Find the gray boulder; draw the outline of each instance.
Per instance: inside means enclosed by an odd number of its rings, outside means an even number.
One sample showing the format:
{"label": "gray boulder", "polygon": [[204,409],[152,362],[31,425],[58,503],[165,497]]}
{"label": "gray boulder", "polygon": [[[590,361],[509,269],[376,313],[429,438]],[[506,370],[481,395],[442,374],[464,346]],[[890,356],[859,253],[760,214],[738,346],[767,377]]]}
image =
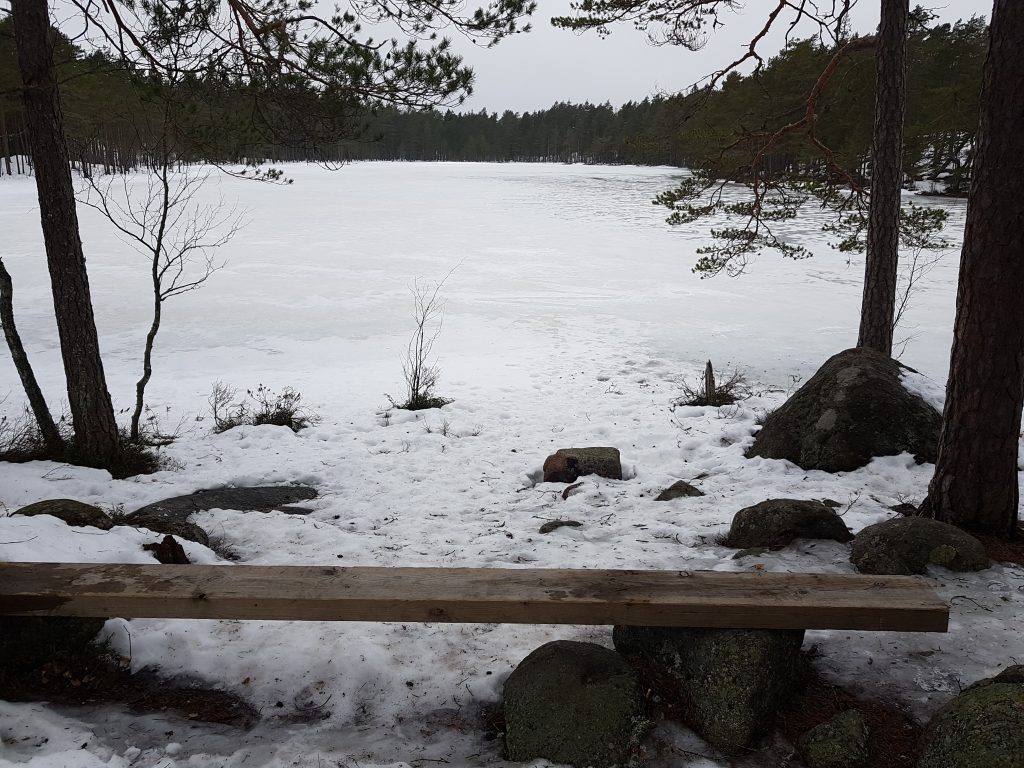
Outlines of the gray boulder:
{"label": "gray boulder", "polygon": [[128,521],[133,528],[144,528],[154,532],[189,540],[208,547],[210,542],[207,533],[199,526],[187,521],[161,515],[147,513],[141,514],[137,513],[129,516]]}
{"label": "gray boulder", "polygon": [[980,681],[969,687],[936,713],[926,729],[924,749],[916,768],[1024,768],[1024,666],[1019,665],[1008,668],[993,678]]}
{"label": "gray boulder", "polygon": [[805,469],[817,469],[829,472],[850,471],[866,465],[874,457],[910,452],[921,461],[935,462],[941,416],[932,406],[903,387],[901,379],[905,366],[874,350],[858,348],[844,351],[832,357],[785,403],[767,417],[746,456],[788,460]]}
{"label": "gray boulder", "polygon": [[506,724],[506,758],[520,763],[541,758],[582,768],[608,768],[626,765],[646,726],[641,710],[641,689],[637,675],[615,651],[590,643],[554,641],[537,648],[519,664],[506,681],[504,688],[504,709]]}
{"label": "gray boulder", "polygon": [[787,499],[771,499],[740,510],[734,517],[728,534],[724,542],[728,547],[747,548],[783,546],[797,539],[830,539],[846,543],[854,538],[840,517],[833,509],[818,501]]}
{"label": "gray boulder", "polygon": [[318,494],[315,488],[298,485],[278,486],[230,487],[204,490],[183,496],[174,497],[147,505],[128,515],[129,522],[140,516],[185,520],[193,513],[214,509],[268,512],[274,510],[280,510],[292,514],[308,514],[311,510],[291,505],[316,498]]}
{"label": "gray boulder", "polygon": [[22,516],[50,515],[61,520],[70,526],[89,526],[105,530],[112,528],[114,524],[113,520],[99,507],[70,499],[52,499],[33,503],[19,509],[13,514]]}
{"label": "gray boulder", "polygon": [[798,744],[800,753],[809,768],[863,768],[869,761],[868,741],[869,734],[867,726],[861,713],[851,709],[839,713],[829,721],[814,728],[803,735]]}
{"label": "gray boulder", "polygon": [[700,497],[705,495],[702,491],[685,481],[679,480],[664,490],[656,497],[655,501],[670,501],[678,498],[687,497]]}
{"label": "gray boulder", "polygon": [[605,478],[622,480],[620,454],[618,449],[610,447],[587,447],[560,449],[546,459],[543,466],[544,482],[572,483],[582,476],[594,474]]}
{"label": "gray boulder", "polygon": [[680,693],[688,724],[711,745],[727,753],[738,753],[749,747],[764,730],[770,716],[786,703],[802,682],[800,650],[804,634],[802,630],[743,630],[687,629],[615,626],[613,637],[616,649],[625,656],[637,658],[671,680]]}
{"label": "gray boulder", "polygon": [[870,574],[897,575],[924,574],[929,566],[940,566],[955,571],[977,571],[989,567],[990,562],[981,543],[968,533],[949,524],[922,517],[897,517],[865,528],[858,533],[852,544],[851,561],[860,572]]}

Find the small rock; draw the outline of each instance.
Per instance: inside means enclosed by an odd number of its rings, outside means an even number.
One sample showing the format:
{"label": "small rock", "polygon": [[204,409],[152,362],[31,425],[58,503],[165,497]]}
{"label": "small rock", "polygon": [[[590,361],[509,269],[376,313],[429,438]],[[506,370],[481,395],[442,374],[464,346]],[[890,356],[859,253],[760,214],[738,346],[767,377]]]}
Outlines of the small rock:
{"label": "small rock", "polygon": [[697,497],[704,496],[704,493],[686,481],[679,480],[661,492],[655,499],[657,501],[669,501],[683,497]]}
{"label": "small rock", "polygon": [[132,527],[147,529],[156,533],[171,535],[198,543],[208,547],[210,542],[207,533],[200,527],[190,522],[153,514],[133,514],[128,521]]}
{"label": "small rock", "polygon": [[829,721],[814,728],[803,735],[799,742],[799,750],[808,768],[862,768],[866,766],[869,758],[868,745],[869,732],[862,715],[859,711],[850,709],[839,713]]}
{"label": "small rock", "polygon": [[180,543],[171,536],[167,534],[160,542],[150,543],[143,545],[144,550],[152,552],[155,558],[162,564],[191,564]]}
{"label": "small rock", "polygon": [[611,479],[622,480],[620,453],[616,448],[606,447],[579,448],[559,449],[545,460],[543,469],[544,473],[543,482],[574,483],[579,477],[592,474]]}
{"label": "small rock", "polygon": [[860,531],[854,540],[850,560],[860,572],[870,574],[901,575],[924,574],[929,566],[940,566],[955,571],[977,571],[989,567],[990,563],[981,543],[971,535],[949,524],[922,517],[898,517],[867,527]]}
{"label": "small rock", "polygon": [[517,666],[504,684],[504,709],[506,725],[506,759],[524,763],[540,758],[581,768],[609,768],[626,765],[631,752],[646,726],[641,710],[641,691],[638,676],[616,651],[590,643],[554,641],[537,648]]}
{"label": "small rock", "polygon": [[540,528],[538,533],[543,534],[548,534],[562,527],[581,527],[582,523],[572,520],[555,520],[544,523]]}
{"label": "small rock", "polygon": [[725,542],[727,546],[742,548],[784,546],[796,539],[830,539],[846,543],[854,538],[836,512],[821,502],[790,499],[771,499],[740,510],[734,517]]}
{"label": "small rock", "polygon": [[99,507],[70,499],[51,499],[30,504],[16,511],[15,515],[31,516],[40,515],[50,515],[61,520],[70,526],[82,527],[89,526],[108,531],[114,524],[113,520]]}
{"label": "small rock", "polygon": [[1019,665],[1008,668],[993,678],[980,681],[967,688],[935,714],[925,731],[925,746],[916,768],[1024,768],[1024,666]]}
{"label": "small rock", "polygon": [[615,626],[613,636],[616,649],[628,657],[638,657],[670,679],[681,693],[688,723],[696,733],[717,748],[728,753],[738,753],[750,746],[763,730],[771,715],[785,704],[800,684],[803,670],[800,660],[800,649],[804,634],[802,630],[744,630],[688,629]]}

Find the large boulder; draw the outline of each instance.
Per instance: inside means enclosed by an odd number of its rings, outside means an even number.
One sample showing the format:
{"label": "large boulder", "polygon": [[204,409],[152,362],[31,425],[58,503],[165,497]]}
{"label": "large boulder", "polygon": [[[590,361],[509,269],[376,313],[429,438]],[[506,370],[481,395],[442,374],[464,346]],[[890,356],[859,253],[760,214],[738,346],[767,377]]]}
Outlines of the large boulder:
{"label": "large boulder", "polygon": [[506,757],[511,761],[524,762],[541,758],[582,768],[609,768],[626,764],[646,725],[641,709],[642,701],[640,684],[637,675],[616,651],[593,644],[568,641],[556,641],[545,644],[528,655],[510,675],[504,686],[504,708],[506,724]]}
{"label": "large boulder", "polygon": [[574,483],[579,477],[592,474],[611,479],[622,480],[620,454],[617,448],[610,447],[588,447],[560,449],[546,459],[543,466],[543,482]]}
{"label": "large boulder", "polygon": [[830,539],[846,543],[854,538],[840,517],[833,509],[818,501],[787,499],[770,499],[740,510],[734,517],[724,544],[740,549],[762,547],[783,546],[797,539]]}
{"label": "large boulder", "polygon": [[764,730],[770,717],[790,698],[802,681],[800,650],[804,634],[802,630],[744,630],[688,629],[616,626],[613,635],[616,649],[625,656],[635,658],[667,680],[671,688],[679,691],[688,725],[713,746],[727,753],[738,753],[749,747]]}
{"label": "large boulder", "polygon": [[863,528],[856,536],[852,544],[851,561],[860,572],[869,574],[896,575],[924,574],[929,566],[940,566],[955,571],[977,571],[989,567],[990,562],[981,543],[968,533],[949,524],[922,517],[898,517]]}
{"label": "large boulder", "polygon": [[803,468],[834,472],[854,470],[869,463],[873,457],[910,453],[922,461],[935,461],[941,415],[919,396],[906,391],[901,380],[902,372],[909,369],[881,353],[865,348],[845,350],[832,357],[785,403],[767,417],[746,456],[788,460]]}
{"label": "large boulder", "polygon": [[19,509],[13,514],[26,516],[49,515],[58,518],[70,526],[82,527],[89,526],[105,530],[112,528],[114,524],[112,519],[99,507],[70,499],[51,499],[33,503]]}
{"label": "large boulder", "polygon": [[916,768],[1024,768],[1024,666],[1019,665],[1008,668],[993,678],[980,681],[969,687],[936,713],[926,729],[924,749]]}
{"label": "large boulder", "polygon": [[818,726],[807,732],[800,738],[798,748],[808,768],[862,768],[868,764],[869,757],[868,742],[869,732],[862,714],[856,710],[849,709],[839,713],[829,721]]}

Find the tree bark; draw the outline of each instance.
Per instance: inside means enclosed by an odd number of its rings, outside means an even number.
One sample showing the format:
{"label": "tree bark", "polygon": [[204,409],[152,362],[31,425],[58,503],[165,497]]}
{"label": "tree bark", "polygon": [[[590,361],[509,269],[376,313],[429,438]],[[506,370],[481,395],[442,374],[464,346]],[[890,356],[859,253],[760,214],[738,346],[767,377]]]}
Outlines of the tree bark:
{"label": "tree bark", "polygon": [[984,68],[980,122],[977,134],[960,271],[951,365],[935,474],[931,482],[925,508],[935,518],[969,530],[1010,539],[1018,534],[1018,455],[1024,391],[1024,237],[1024,174],[1019,170],[1024,149],[1024,4],[1019,0],[995,0],[989,33],[989,50]]}
{"label": "tree bark", "polygon": [[50,25],[46,0],[12,0],[12,16],[22,82],[28,140],[35,173],[47,260],[75,435],[74,444],[77,459],[84,463],[110,468],[116,461],[120,452],[119,435],[101,360],[85,261],[81,244],[67,144],[65,138],[53,57],[55,34]]}
{"label": "tree bark", "polygon": [[901,200],[903,133],[906,96],[905,72],[909,11],[909,0],[882,0],[880,24],[876,41],[876,80],[874,121],[872,143],[872,163],[865,274],[858,344],[891,356],[896,294],[899,242],[899,219]]}
{"label": "tree bark", "polygon": [[13,175],[11,163],[11,152],[9,138],[7,131],[6,114],[2,105],[0,105],[0,151],[3,155],[7,175]]}
{"label": "tree bark", "polygon": [[47,452],[51,457],[56,458],[62,453],[64,445],[34,374],[33,370],[15,324],[13,308],[13,282],[1,258],[0,261],[0,323],[16,369],[20,378]]}

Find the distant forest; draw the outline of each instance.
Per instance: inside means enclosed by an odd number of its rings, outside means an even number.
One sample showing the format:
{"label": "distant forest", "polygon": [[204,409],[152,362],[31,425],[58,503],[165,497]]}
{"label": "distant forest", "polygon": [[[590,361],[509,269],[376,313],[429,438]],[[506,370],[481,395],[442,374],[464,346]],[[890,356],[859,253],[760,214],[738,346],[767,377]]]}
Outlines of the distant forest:
{"label": "distant forest", "polygon": [[[370,112],[341,104],[326,106],[319,97],[309,96],[323,113],[321,141],[292,144],[286,136],[260,134],[258,116],[233,114],[229,104],[218,103],[215,84],[199,83],[181,100],[183,119],[182,161],[380,160],[603,163],[698,167],[712,161],[726,145],[753,129],[778,127],[802,115],[809,91],[835,50],[812,39],[794,42],[765,64],[758,76],[729,75],[717,89],[627,103],[622,106],[558,103],[548,109],[523,113],[416,112],[383,105]],[[909,181],[941,181],[954,193],[965,190],[978,115],[982,66],[988,29],[982,18],[937,25],[918,11],[909,44],[908,95],[904,168]],[[67,41],[63,42],[62,97],[73,154],[81,164],[116,172],[144,164],[146,92],[155,85],[121,71],[100,53],[87,56]],[[869,49],[844,60],[819,104],[817,132],[844,167],[866,173],[870,150],[874,75],[873,54]],[[0,174],[26,172],[17,69],[8,19],[0,24]],[[818,161],[806,146],[782,144],[769,160],[775,168],[785,168]]]}

